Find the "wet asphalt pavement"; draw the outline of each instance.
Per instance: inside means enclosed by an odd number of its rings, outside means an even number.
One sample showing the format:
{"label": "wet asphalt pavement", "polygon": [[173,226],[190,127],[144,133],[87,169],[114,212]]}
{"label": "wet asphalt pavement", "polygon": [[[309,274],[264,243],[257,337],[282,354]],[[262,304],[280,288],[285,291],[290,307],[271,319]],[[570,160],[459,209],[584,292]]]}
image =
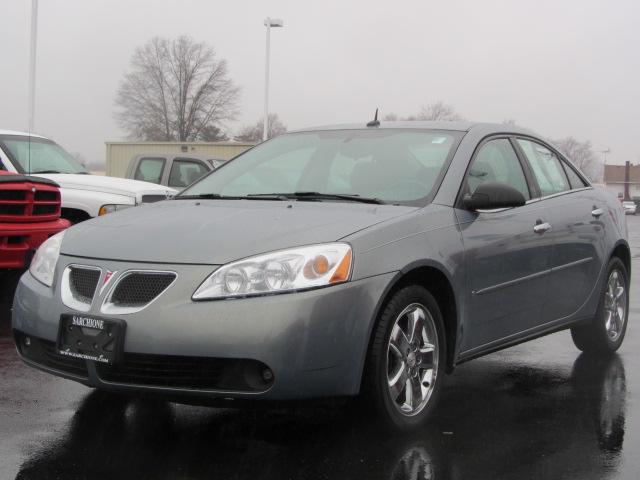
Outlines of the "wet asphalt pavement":
{"label": "wet asphalt pavement", "polygon": [[[271,411],[220,410],[144,400],[129,402],[28,368],[17,358],[9,332],[6,304],[0,314],[0,479],[39,479],[124,478],[147,479],[440,479],[505,478],[640,479],[640,294],[640,216],[628,218],[633,265],[629,327],[620,353],[608,359],[589,360],[573,346],[568,332],[562,332],[463,364],[448,378],[434,421],[421,431],[406,435],[389,435],[374,428],[368,420],[346,408],[293,408]],[[5,280],[0,291],[10,288]]]}

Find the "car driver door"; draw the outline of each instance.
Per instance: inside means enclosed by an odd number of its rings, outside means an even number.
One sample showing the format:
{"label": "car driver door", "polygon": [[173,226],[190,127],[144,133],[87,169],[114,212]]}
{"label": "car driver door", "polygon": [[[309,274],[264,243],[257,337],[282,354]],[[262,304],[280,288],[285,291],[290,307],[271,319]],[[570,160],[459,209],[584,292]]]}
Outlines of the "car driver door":
{"label": "car driver door", "polygon": [[[486,211],[470,211],[459,204],[456,212],[464,244],[466,272],[465,307],[461,356],[469,356],[507,341],[540,324],[542,311],[547,295],[547,277],[553,250],[553,240],[546,234],[549,212],[538,202],[530,202],[519,207]],[[472,194],[482,182],[498,182],[506,184],[522,193],[527,201],[537,197],[528,167],[520,161],[516,153],[511,139],[507,137],[493,137],[480,143],[469,165],[460,196],[466,193]]]}

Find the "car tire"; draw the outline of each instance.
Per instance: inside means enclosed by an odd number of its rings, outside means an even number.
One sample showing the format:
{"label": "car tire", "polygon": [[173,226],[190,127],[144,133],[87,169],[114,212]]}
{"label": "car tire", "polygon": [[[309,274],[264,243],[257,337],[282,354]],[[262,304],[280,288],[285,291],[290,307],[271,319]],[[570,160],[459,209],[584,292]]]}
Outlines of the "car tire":
{"label": "car tire", "polygon": [[628,322],[629,304],[629,279],[626,267],[619,258],[613,257],[609,262],[595,317],[587,323],[572,328],[571,333],[573,341],[577,348],[588,354],[595,353],[611,353],[619,349],[624,339]]}
{"label": "car tire", "polygon": [[395,292],[382,309],[376,323],[366,360],[362,400],[381,421],[384,426],[403,431],[410,430],[424,424],[433,410],[442,387],[446,356],[443,320],[439,305],[427,289],[417,285],[409,285]]}

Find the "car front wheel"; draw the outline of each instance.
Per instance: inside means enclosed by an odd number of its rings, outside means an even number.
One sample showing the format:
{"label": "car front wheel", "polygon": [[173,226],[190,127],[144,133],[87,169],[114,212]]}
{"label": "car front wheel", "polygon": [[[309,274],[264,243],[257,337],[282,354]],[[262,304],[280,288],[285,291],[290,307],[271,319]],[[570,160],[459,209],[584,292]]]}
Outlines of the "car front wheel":
{"label": "car front wheel", "polygon": [[424,287],[412,285],[403,288],[394,294],[380,314],[368,356],[364,384],[364,395],[369,405],[373,406],[384,423],[397,429],[406,430],[422,425],[432,411],[441,387],[445,366],[445,342],[442,316],[436,300]]}
{"label": "car front wheel", "polygon": [[575,346],[586,353],[607,352],[614,352],[621,346],[626,332],[628,315],[629,298],[628,293],[628,273],[622,261],[615,256],[609,261],[606,280],[603,286],[599,303],[595,318],[588,323],[574,327],[570,330]]}

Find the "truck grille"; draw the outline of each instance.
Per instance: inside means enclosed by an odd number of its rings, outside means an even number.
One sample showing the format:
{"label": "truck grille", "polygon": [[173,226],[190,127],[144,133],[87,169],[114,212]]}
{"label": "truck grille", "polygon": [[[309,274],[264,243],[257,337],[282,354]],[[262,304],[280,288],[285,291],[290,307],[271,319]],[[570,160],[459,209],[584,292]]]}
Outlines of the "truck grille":
{"label": "truck grille", "polygon": [[101,273],[100,269],[71,266],[70,268],[69,281],[69,285],[72,295],[78,301],[87,304],[91,304]]}
{"label": "truck grille", "polygon": [[172,272],[131,272],[126,274],[121,278],[110,297],[109,303],[117,307],[141,307],[151,302],[172,284],[176,277],[176,274]]}
{"label": "truck grille", "polygon": [[59,218],[61,211],[61,198],[56,184],[42,179],[37,179],[33,177],[17,176],[12,175],[8,176],[3,175],[0,184],[0,222],[24,222],[51,221]]}

